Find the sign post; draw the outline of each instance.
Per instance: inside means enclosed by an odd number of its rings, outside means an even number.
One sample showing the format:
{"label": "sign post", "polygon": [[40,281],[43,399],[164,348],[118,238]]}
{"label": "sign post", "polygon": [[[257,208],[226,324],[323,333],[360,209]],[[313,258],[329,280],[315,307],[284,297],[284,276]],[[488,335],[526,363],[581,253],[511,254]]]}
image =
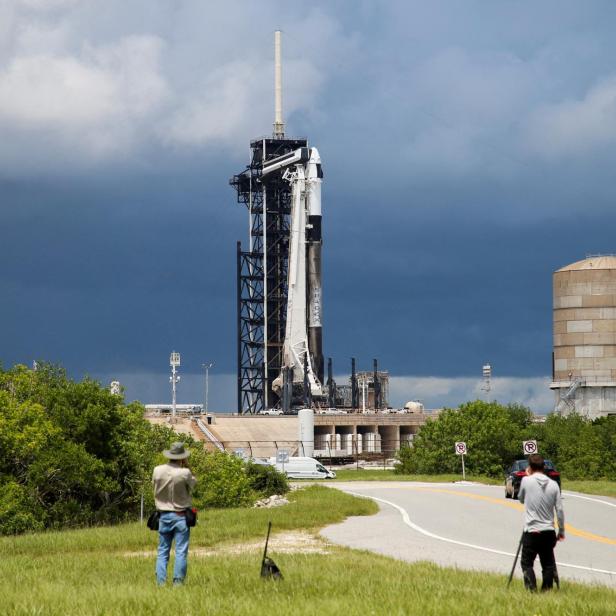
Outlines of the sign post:
{"label": "sign post", "polygon": [[285,470],[284,466],[289,460],[289,451],[286,449],[279,449],[277,452],[277,462],[281,464],[282,464],[282,471],[284,474]]}
{"label": "sign post", "polygon": [[464,456],[467,452],[466,442],[455,442],[455,450],[456,454],[461,456],[462,468],[463,480],[465,480],[465,473]]}
{"label": "sign post", "polygon": [[537,453],[538,451],[537,441],[535,440],[530,440],[528,441],[523,441],[523,452],[525,455],[529,455]]}

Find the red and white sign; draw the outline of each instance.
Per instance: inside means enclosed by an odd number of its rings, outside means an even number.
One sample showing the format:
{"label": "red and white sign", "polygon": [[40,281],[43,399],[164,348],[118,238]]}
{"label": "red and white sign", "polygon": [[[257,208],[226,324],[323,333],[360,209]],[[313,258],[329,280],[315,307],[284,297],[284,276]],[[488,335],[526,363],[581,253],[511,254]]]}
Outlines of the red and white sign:
{"label": "red and white sign", "polygon": [[535,440],[531,440],[527,441],[523,441],[523,451],[525,455],[529,455],[537,453],[538,451],[537,441]]}
{"label": "red and white sign", "polygon": [[455,451],[457,455],[464,455],[467,453],[467,449],[466,444],[465,442],[456,442],[455,445]]}

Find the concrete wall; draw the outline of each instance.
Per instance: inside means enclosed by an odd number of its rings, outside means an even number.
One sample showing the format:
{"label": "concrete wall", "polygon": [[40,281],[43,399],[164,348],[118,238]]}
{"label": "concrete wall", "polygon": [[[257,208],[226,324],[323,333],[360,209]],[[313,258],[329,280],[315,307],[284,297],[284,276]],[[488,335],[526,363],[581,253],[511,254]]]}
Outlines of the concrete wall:
{"label": "concrete wall", "polygon": [[616,411],[616,268],[592,269],[597,264],[591,258],[553,273],[553,286],[554,381],[552,387],[556,393],[556,406],[569,386],[578,379],[582,383],[568,405],[561,405],[557,408],[561,411],[573,410],[594,417]]}
{"label": "concrete wall", "polygon": [[[559,390],[555,388],[555,404],[560,412],[567,413],[574,410],[578,413],[593,419],[607,415],[616,414],[616,387],[586,386],[588,387],[580,387],[575,393],[570,405],[565,404],[560,402],[560,397]],[[562,391],[567,390],[562,387]]]}

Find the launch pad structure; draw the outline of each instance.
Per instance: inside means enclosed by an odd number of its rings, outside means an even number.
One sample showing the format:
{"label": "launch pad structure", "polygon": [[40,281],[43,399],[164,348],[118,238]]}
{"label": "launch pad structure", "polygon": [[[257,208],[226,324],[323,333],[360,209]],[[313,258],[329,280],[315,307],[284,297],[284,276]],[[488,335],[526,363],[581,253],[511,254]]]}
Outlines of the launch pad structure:
{"label": "launch pad structure", "polygon": [[237,192],[238,203],[247,206],[249,217],[249,250],[243,250],[240,241],[237,245],[237,352],[238,372],[237,393],[238,413],[256,413],[272,406],[275,396],[272,387],[273,381],[280,375],[283,365],[283,346],[286,326],[291,200],[291,186],[278,174],[272,174],[264,183],[261,177],[264,162],[307,146],[307,140],[302,138],[287,138],[283,136],[259,139],[251,141],[251,160],[245,171],[233,177],[230,182]]}
{"label": "launch pad structure", "polygon": [[230,183],[237,191],[237,202],[247,207],[249,220],[249,238],[247,250],[237,243],[237,410],[239,414],[254,414],[273,407],[280,407],[287,411],[301,398],[304,405],[308,405],[313,394],[322,398],[323,368],[321,313],[321,166],[318,150],[308,147],[307,139],[285,137],[282,115],[282,82],[280,32],[276,31],[275,36],[275,116],[273,136],[252,140],[250,147],[250,161],[245,170],[231,178]]}

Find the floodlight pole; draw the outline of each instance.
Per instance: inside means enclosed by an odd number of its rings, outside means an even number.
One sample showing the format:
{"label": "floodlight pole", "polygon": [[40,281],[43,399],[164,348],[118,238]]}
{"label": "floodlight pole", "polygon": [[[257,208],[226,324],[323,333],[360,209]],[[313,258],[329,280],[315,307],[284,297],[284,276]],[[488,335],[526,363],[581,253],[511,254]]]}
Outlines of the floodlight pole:
{"label": "floodlight pole", "polygon": [[180,376],[177,374],[176,367],[180,365],[180,354],[175,351],[171,353],[170,357],[171,375],[170,380],[172,384],[172,423],[175,423],[176,419],[176,385],[180,380]]}
{"label": "floodlight pole", "polygon": [[215,365],[214,362],[209,362],[210,363],[201,364],[205,371],[205,401],[204,412],[207,413],[208,411],[208,402],[209,380],[209,369]]}
{"label": "floodlight pole", "polygon": [[490,401],[491,382],[492,372],[492,368],[490,364],[484,364],[482,370],[483,377],[484,383],[482,388],[486,393],[486,402]]}
{"label": "floodlight pole", "polygon": [[176,369],[175,365],[172,365],[172,375],[171,379],[172,383],[172,416],[173,422],[175,422],[176,416]]}

